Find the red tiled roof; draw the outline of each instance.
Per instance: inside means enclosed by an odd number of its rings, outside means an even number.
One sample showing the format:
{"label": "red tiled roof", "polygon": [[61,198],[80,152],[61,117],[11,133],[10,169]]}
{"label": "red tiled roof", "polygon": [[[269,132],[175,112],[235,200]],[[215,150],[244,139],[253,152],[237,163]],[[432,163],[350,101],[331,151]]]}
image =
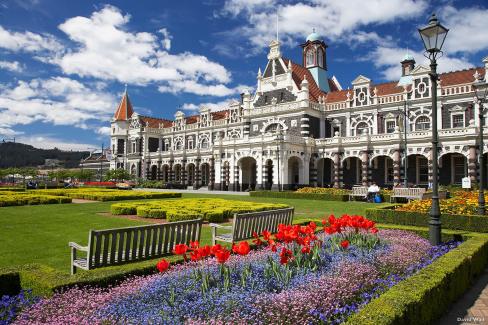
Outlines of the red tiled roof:
{"label": "red tiled roof", "polygon": [[474,82],[474,75],[476,71],[482,76],[484,76],[485,70],[484,68],[472,68],[469,69],[458,71],[451,72],[440,74],[441,86],[442,87],[454,85],[470,83]]}
{"label": "red tiled roof", "polygon": [[160,124],[163,124],[164,129],[165,128],[173,126],[172,125],[172,121],[165,119],[156,118],[144,116],[141,116],[141,119],[145,124],[146,125],[151,128],[159,128]]}
{"label": "red tiled roof", "polygon": [[[292,65],[292,75],[293,79],[299,88],[301,87],[301,83],[304,77],[305,76],[309,84],[309,92],[310,96],[313,101],[318,101],[318,98],[326,95],[326,92],[322,91],[315,82],[313,77],[309,70],[302,66],[291,61]],[[289,59],[282,58],[286,66],[288,66]]]}
{"label": "red tiled roof", "polygon": [[117,109],[114,115],[114,119],[118,121],[122,120],[126,120],[130,118],[133,115],[134,111],[131,103],[128,96],[127,92],[125,92]]}
{"label": "red tiled roof", "polygon": [[344,101],[347,99],[347,92],[350,92],[352,98],[352,91],[347,89],[346,90],[334,91],[327,94],[326,98],[326,102],[328,103]]}
{"label": "red tiled roof", "polygon": [[211,113],[212,115],[213,120],[218,120],[226,118],[228,114],[228,112],[227,110],[224,110],[220,111],[216,111]]}
{"label": "red tiled roof", "polygon": [[192,115],[194,116],[189,116],[185,118],[186,120],[186,124],[193,124],[197,122],[198,120],[198,115]]}
{"label": "red tiled roof", "polygon": [[372,90],[377,89],[377,93],[375,93],[379,96],[382,96],[386,95],[391,94],[403,93],[404,89],[402,86],[397,86],[398,82],[399,81],[395,81],[393,82],[389,82],[370,86]]}

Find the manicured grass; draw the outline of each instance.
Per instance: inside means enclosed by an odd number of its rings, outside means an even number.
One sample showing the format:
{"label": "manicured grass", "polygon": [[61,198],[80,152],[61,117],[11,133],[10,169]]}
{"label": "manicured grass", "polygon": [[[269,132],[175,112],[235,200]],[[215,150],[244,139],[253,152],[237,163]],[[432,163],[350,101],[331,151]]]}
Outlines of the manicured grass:
{"label": "manicured grass", "polygon": [[[73,241],[83,245],[87,245],[88,233],[89,229],[103,229],[146,224],[146,222],[115,217],[102,216],[98,213],[110,211],[110,205],[114,202],[101,202],[96,203],[56,205],[9,207],[0,208],[0,267],[12,267],[35,263],[44,264],[64,273],[69,273],[70,251],[68,247],[68,242]],[[258,198],[243,196],[183,194],[185,198],[195,197],[210,198],[215,197],[227,199],[258,202],[283,203],[295,207],[296,215],[295,222],[313,219],[321,220],[323,216],[331,214],[340,215],[345,213],[364,215],[365,209],[375,205],[359,202],[322,201],[293,199]],[[207,225],[203,227],[201,241],[204,245],[210,243],[210,229]]]}

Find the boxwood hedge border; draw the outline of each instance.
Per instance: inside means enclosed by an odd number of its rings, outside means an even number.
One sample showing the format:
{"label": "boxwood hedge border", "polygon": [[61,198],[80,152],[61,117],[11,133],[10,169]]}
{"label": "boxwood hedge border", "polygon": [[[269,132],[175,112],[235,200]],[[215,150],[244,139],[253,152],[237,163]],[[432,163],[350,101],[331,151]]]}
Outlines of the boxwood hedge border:
{"label": "boxwood hedge border", "polygon": [[378,297],[374,299],[358,312],[351,316],[345,323],[349,325],[358,324],[368,325],[397,324],[433,324],[448,310],[452,303],[456,302],[469,288],[486,267],[488,259],[488,235],[479,234],[466,236],[466,240],[457,248],[452,250],[412,276],[400,282]]}
{"label": "boxwood hedge border", "polygon": [[313,200],[336,201],[349,201],[349,194],[339,194],[335,195],[326,193],[304,193],[292,192],[262,191],[251,191],[250,194],[251,197],[279,198],[286,199],[306,199]]}
{"label": "boxwood hedge border", "polygon": [[[370,208],[366,209],[365,217],[378,223],[402,225],[410,226],[427,227],[429,219],[429,214],[427,213],[404,211],[396,211],[395,209],[398,205],[393,204],[375,208]],[[467,215],[443,214],[441,216],[442,228],[466,231],[488,233],[488,216],[476,215]]]}

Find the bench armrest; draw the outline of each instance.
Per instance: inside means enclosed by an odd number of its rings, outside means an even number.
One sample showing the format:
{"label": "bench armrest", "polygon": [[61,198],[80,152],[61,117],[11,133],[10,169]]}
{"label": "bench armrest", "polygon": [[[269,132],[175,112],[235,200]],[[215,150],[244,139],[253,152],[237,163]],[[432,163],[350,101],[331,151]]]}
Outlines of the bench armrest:
{"label": "bench armrest", "polygon": [[212,223],[210,223],[209,226],[215,228],[231,229],[232,229],[232,226],[228,226]]}
{"label": "bench armrest", "polygon": [[74,242],[69,242],[69,246],[76,249],[77,250],[88,252],[88,246],[82,246]]}

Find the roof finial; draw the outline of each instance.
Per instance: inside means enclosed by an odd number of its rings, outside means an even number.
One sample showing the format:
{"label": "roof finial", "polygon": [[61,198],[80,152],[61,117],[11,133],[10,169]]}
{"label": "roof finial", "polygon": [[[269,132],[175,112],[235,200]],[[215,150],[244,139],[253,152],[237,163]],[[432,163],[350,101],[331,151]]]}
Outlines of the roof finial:
{"label": "roof finial", "polygon": [[276,17],[276,41],[279,41],[279,15],[278,10],[277,8]]}
{"label": "roof finial", "polygon": [[312,30],[313,33],[315,33],[315,27],[313,27]]}

